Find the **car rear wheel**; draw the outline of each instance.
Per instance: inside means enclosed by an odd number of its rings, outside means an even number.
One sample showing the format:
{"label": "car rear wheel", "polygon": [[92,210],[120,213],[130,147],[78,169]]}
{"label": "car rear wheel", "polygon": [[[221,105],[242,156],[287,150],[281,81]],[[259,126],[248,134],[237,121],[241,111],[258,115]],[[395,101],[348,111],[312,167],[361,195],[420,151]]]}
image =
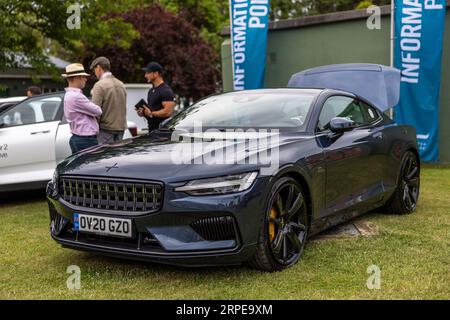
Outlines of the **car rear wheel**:
{"label": "car rear wheel", "polygon": [[293,265],[298,261],[303,252],[306,240],[308,227],[308,215],[305,195],[300,184],[294,179],[290,177],[283,177],[277,181],[273,186],[265,212],[264,221],[261,223],[259,239],[255,256],[249,263],[251,266],[264,271],[278,271]]}
{"label": "car rear wheel", "polygon": [[404,215],[403,214],[411,214],[416,208],[419,195],[420,183],[420,165],[417,157],[412,151],[407,151],[404,155],[400,169],[398,183],[395,192],[389,200],[385,207],[385,211],[388,213]]}

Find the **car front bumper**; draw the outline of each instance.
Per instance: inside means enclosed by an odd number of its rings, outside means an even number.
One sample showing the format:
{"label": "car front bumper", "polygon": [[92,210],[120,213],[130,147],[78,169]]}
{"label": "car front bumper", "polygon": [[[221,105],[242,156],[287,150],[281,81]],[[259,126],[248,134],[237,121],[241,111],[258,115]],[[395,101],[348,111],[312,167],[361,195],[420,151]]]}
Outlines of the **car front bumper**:
{"label": "car front bumper", "polygon": [[[152,213],[135,215],[129,213],[107,212],[90,208],[76,207],[62,199],[51,182],[47,187],[47,194],[51,223],[50,231],[53,239],[64,247],[98,253],[121,258],[185,266],[206,266],[239,264],[250,259],[254,255],[265,205],[264,201],[268,187],[268,177],[257,178],[252,187],[247,191],[235,194],[212,196],[190,196],[183,193],[173,191],[173,186],[166,185],[164,189],[164,198],[161,210]],[[131,219],[133,226],[133,238],[120,238],[101,235],[81,233],[73,230],[73,213]]]}

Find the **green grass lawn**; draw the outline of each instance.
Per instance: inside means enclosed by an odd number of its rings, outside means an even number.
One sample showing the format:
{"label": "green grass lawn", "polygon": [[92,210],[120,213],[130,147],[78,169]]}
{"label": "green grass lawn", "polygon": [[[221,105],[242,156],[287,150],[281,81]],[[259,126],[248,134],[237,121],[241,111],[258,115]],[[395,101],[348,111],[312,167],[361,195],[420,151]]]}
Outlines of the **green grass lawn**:
{"label": "green grass lawn", "polygon": [[[421,197],[418,209],[414,214],[406,216],[391,216],[378,213],[370,213],[362,218],[378,226],[380,234],[370,237],[361,237],[332,240],[309,241],[302,259],[295,267],[279,273],[265,273],[242,267],[188,269],[114,259],[88,253],[64,249],[51,240],[48,231],[48,211],[46,203],[42,198],[26,201],[2,199],[0,205],[0,299],[255,299],[450,299],[450,168],[427,166],[422,173]],[[67,290],[66,281],[69,275],[65,271],[69,265],[78,265],[81,269],[81,290]],[[369,265],[377,265],[381,270],[381,289],[369,290],[366,285]]]}

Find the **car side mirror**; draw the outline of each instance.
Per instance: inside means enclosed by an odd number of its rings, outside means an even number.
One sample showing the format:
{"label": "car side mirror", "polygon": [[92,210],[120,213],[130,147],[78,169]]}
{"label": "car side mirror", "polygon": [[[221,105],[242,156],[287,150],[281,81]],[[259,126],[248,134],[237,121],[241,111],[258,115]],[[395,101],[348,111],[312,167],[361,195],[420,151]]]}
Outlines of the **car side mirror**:
{"label": "car side mirror", "polygon": [[336,117],[330,120],[330,130],[334,133],[342,133],[344,132],[353,130],[355,127],[355,123],[352,119],[340,117]]}

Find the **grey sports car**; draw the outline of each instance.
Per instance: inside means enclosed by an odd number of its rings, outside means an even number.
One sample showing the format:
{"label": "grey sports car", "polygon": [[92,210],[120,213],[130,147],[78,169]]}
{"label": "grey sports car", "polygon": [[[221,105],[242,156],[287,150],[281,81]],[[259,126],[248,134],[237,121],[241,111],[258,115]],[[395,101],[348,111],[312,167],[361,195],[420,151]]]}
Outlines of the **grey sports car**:
{"label": "grey sports car", "polygon": [[382,112],[397,104],[399,95],[399,70],[377,65],[338,65],[309,70],[294,75],[286,89],[268,89],[227,93],[206,98],[176,116],[148,135],[114,145],[100,146],[70,157],[58,165],[53,181],[49,183],[47,190],[50,213],[50,230],[52,238],[64,247],[95,252],[113,256],[172,264],[197,266],[248,263],[257,268],[269,271],[280,270],[296,263],[302,255],[307,237],[370,210],[382,207],[390,213],[405,214],[415,211],[419,194],[420,165],[414,127],[398,125]]}

